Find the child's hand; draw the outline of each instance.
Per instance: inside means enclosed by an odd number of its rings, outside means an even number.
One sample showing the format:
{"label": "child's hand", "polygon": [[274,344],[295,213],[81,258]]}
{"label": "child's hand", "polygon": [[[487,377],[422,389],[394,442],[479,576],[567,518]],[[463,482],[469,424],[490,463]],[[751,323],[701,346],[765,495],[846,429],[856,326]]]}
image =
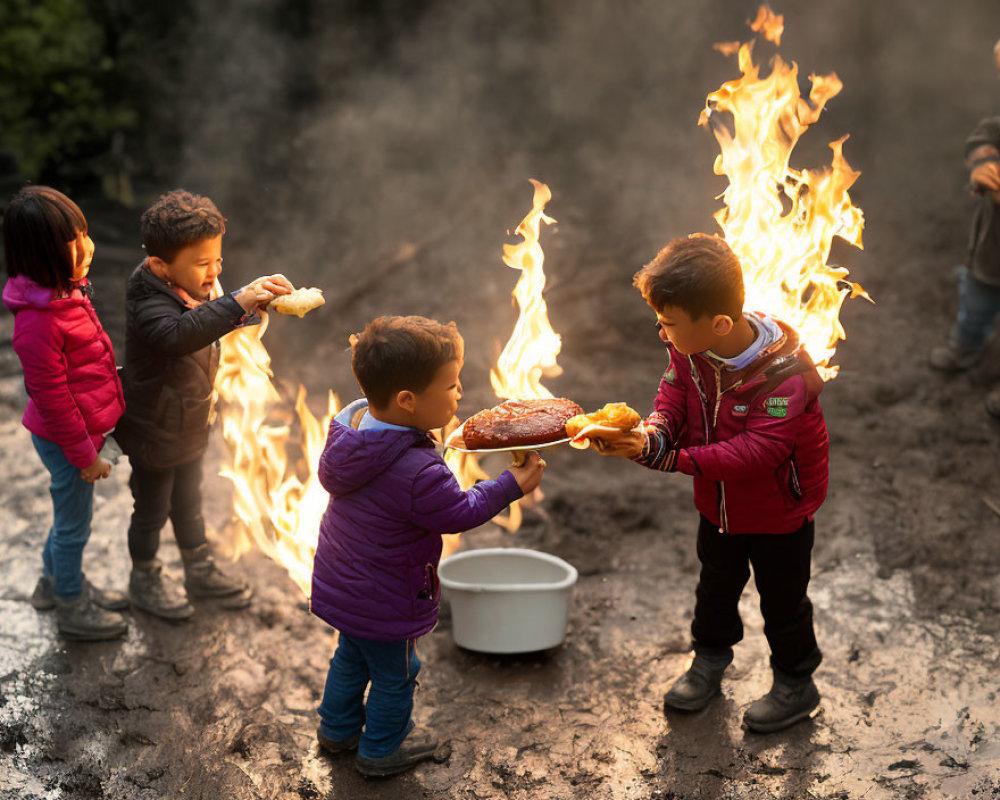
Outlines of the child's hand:
{"label": "child's hand", "polygon": [[294,291],[294,286],[281,274],[274,274],[267,276],[263,276],[255,280],[253,283],[258,284],[264,289],[275,295],[289,294]]}
{"label": "child's hand", "polygon": [[112,465],[99,456],[98,456],[92,464],[86,468],[80,471],[80,477],[85,481],[93,483],[101,479],[108,477],[111,473]]}
{"label": "child's hand", "polygon": [[1000,164],[991,161],[977,165],[972,171],[970,177],[971,183],[978,189],[985,192],[995,192],[1000,190]]}
{"label": "child's hand", "polygon": [[537,451],[531,451],[519,465],[510,467],[510,471],[524,494],[527,495],[536,489],[540,484],[546,464]]}
{"label": "child's hand", "polygon": [[640,455],[645,442],[645,434],[639,430],[632,430],[623,432],[617,432],[611,435],[606,439],[599,438],[603,431],[593,431],[589,438],[592,445],[600,454],[618,456],[631,459]]}
{"label": "child's hand", "polygon": [[262,287],[259,283],[254,282],[241,289],[239,292],[234,293],[234,298],[247,314],[256,312],[257,310],[265,307],[273,299],[275,295]]}
{"label": "child's hand", "polygon": [[291,293],[294,289],[290,283],[283,275],[277,274],[268,276],[263,276],[256,279],[233,296],[247,313],[252,313],[264,308],[278,295]]}

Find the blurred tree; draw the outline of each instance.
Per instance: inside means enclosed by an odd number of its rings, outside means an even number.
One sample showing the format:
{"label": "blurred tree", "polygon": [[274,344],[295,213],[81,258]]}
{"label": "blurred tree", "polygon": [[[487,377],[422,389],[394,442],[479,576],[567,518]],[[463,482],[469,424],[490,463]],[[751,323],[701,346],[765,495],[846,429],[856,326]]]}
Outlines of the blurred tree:
{"label": "blurred tree", "polygon": [[99,185],[108,196],[127,204],[132,200],[131,177],[134,171],[153,173],[179,137],[163,104],[170,98],[183,45],[170,37],[190,19],[190,8],[184,0],[132,3],[125,0],[0,0],[0,162],[17,168],[20,179],[54,183],[74,191]]}

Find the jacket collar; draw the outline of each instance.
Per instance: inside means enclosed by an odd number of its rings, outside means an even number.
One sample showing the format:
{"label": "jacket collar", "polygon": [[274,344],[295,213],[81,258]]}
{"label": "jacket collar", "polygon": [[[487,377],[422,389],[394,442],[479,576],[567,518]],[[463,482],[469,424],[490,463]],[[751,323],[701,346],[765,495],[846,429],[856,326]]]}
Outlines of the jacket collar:
{"label": "jacket collar", "polygon": [[800,349],[800,343],[797,333],[785,323],[779,320],[773,320],[782,328],[783,335],[758,355],[753,362],[740,370],[728,371],[721,369],[718,361],[701,353],[691,355],[692,363],[706,365],[717,380],[723,380],[726,389],[738,386],[741,392],[767,380],[767,374],[789,358],[794,358]]}

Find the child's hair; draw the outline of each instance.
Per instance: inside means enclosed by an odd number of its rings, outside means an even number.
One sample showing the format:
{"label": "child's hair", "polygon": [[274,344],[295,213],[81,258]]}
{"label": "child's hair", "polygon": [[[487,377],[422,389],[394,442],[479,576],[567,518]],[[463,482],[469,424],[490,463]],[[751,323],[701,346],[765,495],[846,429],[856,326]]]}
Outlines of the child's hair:
{"label": "child's hair", "polygon": [[738,259],[724,240],[716,236],[694,234],[688,237],[675,238],[659,251],[655,258],[636,273],[632,282],[651,306],[658,311],[667,306],[682,308],[694,321],[704,316],[727,315],[734,321],[741,319],[744,300],[743,274]]}
{"label": "child's hair", "polygon": [[64,194],[48,186],[25,186],[13,196],[4,214],[4,251],[7,274],[12,278],[23,274],[41,286],[67,293],[72,289],[72,275],[75,267],[69,245],[81,234],[87,234],[88,228],[85,217],[78,206]]}
{"label": "child's hair", "polygon": [[174,259],[179,251],[188,246],[226,233],[225,219],[210,198],[178,189],[162,194],[157,201],[142,214],[140,223],[142,244],[148,256],[157,257],[169,263]]}
{"label": "child's hair", "polygon": [[385,408],[397,392],[408,390],[419,393],[428,387],[441,367],[453,360],[461,360],[464,356],[464,342],[454,322],[445,324],[420,316],[383,316],[370,321],[361,333],[350,336],[352,351],[352,369],[363,393],[374,408]]}

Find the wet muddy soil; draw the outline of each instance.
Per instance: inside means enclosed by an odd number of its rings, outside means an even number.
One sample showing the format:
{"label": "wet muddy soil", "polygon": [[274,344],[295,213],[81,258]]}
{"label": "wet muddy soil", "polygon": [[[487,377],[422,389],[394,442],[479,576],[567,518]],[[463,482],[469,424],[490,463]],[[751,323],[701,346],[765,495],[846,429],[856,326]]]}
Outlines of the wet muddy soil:
{"label": "wet muddy soil", "polygon": [[[383,782],[362,780],[349,759],[317,754],[315,714],[335,634],[302,609],[302,597],[282,568],[253,551],[233,566],[256,587],[251,607],[239,613],[201,604],[191,622],[174,626],[134,611],[126,639],[99,645],[61,641],[52,616],[29,605],[50,515],[46,476],[19,421],[24,398],[7,315],[0,317],[0,564],[0,797],[54,800],[250,799],[610,800],[932,800],[1000,797],[1000,646],[1000,484],[996,468],[1000,427],[985,414],[982,397],[1000,377],[996,342],[979,368],[962,376],[938,376],[926,366],[927,349],[942,341],[956,310],[952,266],[961,262],[971,206],[963,187],[960,143],[977,118],[996,107],[988,50],[997,31],[981,34],[993,6],[980,2],[944,27],[935,9],[900,3],[842,3],[842,16],[794,14],[800,50],[791,56],[836,66],[847,87],[826,140],[850,130],[847,158],[863,173],[854,196],[868,218],[865,253],[835,250],[878,303],[851,302],[842,314],[849,337],[837,354],[843,371],[822,395],[831,435],[831,489],[818,520],[811,593],[824,660],[815,677],[824,700],[813,718],[777,735],[759,736],[740,728],[742,710],[769,687],[767,653],[752,585],[741,602],[747,630],[718,700],[701,714],[664,716],[661,695],[686,666],[697,561],[689,480],[570,450],[550,452],[543,502],[513,535],[490,525],[464,536],[465,548],[517,545],[555,553],[579,569],[566,642],[549,652],[501,657],[461,650],[452,641],[446,608],[440,626],[422,641],[416,719],[453,745],[450,759]],[[279,380],[354,396],[344,351],[346,335],[378,313],[416,313],[457,321],[469,344],[463,411],[472,413],[490,402],[487,374],[494,343],[511,329],[506,302],[514,277],[498,260],[499,242],[529,208],[528,175],[550,182],[558,227],[544,233],[552,326],[563,336],[562,375],[551,387],[590,408],[617,399],[647,410],[663,364],[648,313],[629,277],[669,236],[711,228],[713,142],[693,126],[703,97],[720,82],[680,71],[691,87],[663,79],[661,135],[590,140],[583,110],[573,136],[556,125],[548,142],[520,160],[515,145],[464,176],[435,165],[435,197],[464,207],[460,225],[441,234],[386,216],[375,248],[363,235],[343,232],[332,273],[301,260],[299,283],[322,285],[331,299],[326,312],[277,324],[267,334]],[[120,348],[124,279],[140,254],[135,245],[135,214],[84,203],[97,246],[97,309]],[[85,570],[94,584],[123,588],[127,580],[128,466],[123,464],[99,487]],[[258,251],[276,252],[273,228],[248,229],[233,200],[226,264],[233,281],[250,277]],[[227,483],[206,468],[206,516],[222,540],[229,517]],[[740,30],[706,34],[696,25],[692,57]],[[343,114],[339,142],[350,159],[350,137],[367,117]],[[168,570],[180,573],[178,552],[168,531],[161,551]],[[925,50],[931,40],[951,54],[949,72]],[[343,100],[353,112],[377,101],[374,92]],[[398,196],[425,188],[416,169]],[[653,120],[645,89],[632,110]],[[223,446],[215,438],[208,462],[219,465]],[[612,91],[593,104],[621,103]]]}

